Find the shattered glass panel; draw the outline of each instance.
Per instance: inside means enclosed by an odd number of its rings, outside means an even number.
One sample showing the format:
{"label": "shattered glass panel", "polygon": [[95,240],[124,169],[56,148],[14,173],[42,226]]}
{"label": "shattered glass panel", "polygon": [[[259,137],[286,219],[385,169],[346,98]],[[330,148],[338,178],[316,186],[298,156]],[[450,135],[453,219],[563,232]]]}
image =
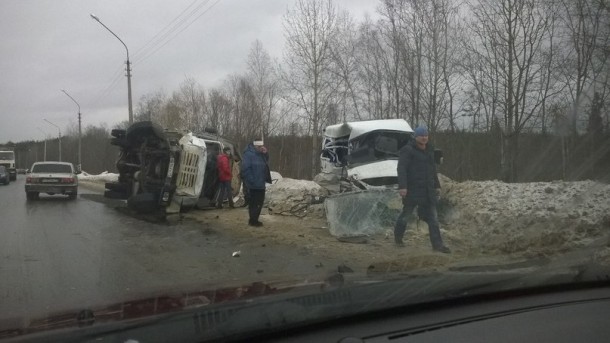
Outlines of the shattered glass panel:
{"label": "shattered glass panel", "polygon": [[384,189],[382,190],[372,190],[349,192],[338,194],[327,198],[325,202],[325,206],[330,233],[334,236],[339,237],[348,237],[370,235],[384,232],[386,230],[392,228],[402,208],[402,203],[397,190],[391,189]]}

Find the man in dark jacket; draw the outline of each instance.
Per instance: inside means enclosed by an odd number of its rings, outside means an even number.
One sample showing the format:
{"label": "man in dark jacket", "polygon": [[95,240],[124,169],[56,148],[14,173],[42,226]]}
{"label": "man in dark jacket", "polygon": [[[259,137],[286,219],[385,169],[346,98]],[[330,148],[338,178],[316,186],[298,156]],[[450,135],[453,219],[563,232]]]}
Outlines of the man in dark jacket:
{"label": "man in dark jacket", "polygon": [[243,155],[241,167],[241,173],[243,182],[249,193],[249,225],[258,227],[263,225],[259,220],[259,218],[265,198],[265,193],[266,183],[271,183],[270,169],[268,163],[269,158],[267,150],[262,140],[257,139],[248,145]]}
{"label": "man in dark jacket", "polygon": [[440,184],[437,173],[434,158],[434,148],[428,142],[428,131],[426,127],[420,126],[415,129],[415,139],[411,141],[400,150],[397,171],[398,175],[399,193],[403,199],[403,209],[396,222],[394,232],[396,246],[404,246],[403,239],[407,224],[415,208],[418,208],[418,215],[428,224],[430,239],[433,250],[445,253],[451,252],[443,243],[439,227],[436,205],[440,191]]}

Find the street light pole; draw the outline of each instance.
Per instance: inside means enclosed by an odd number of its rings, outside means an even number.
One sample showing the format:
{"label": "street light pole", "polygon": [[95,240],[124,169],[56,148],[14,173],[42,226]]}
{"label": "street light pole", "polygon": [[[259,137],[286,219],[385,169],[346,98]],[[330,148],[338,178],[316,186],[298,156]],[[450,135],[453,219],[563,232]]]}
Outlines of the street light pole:
{"label": "street light pole", "polygon": [[78,126],[79,134],[78,147],[77,166],[77,170],[81,172],[81,142],[82,138],[81,125],[81,115],[80,106],[78,102],[64,90],[60,90],[64,93],[77,105],[78,109]]}
{"label": "street light pole", "polygon": [[90,14],[91,18],[99,23],[105,28],[121,42],[125,48],[127,53],[127,59],[126,63],[127,67],[126,72],[127,70],[128,93],[128,101],[129,121],[129,125],[133,124],[132,98],[131,85],[131,70],[129,56],[129,52],[127,47],[125,43],[111,30],[107,26],[101,22],[99,18],[93,14]]}
{"label": "street light pole", "polygon": [[54,126],[58,129],[59,149],[59,159],[60,163],[62,161],[61,152],[61,131],[59,127],[53,123],[49,121],[46,119],[43,120],[50,124]]}
{"label": "street light pole", "polygon": [[48,134],[41,129],[42,128],[37,127],[39,131],[40,131],[45,135],[44,148],[44,160],[46,163],[47,149],[47,144]]}

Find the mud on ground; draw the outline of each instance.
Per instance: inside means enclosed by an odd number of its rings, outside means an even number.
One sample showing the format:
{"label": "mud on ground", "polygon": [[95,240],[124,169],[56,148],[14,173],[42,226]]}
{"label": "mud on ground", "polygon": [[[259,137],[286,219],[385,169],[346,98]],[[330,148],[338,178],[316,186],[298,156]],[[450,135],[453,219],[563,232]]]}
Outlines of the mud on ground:
{"label": "mud on ground", "polygon": [[458,183],[441,176],[443,199],[439,208],[443,212],[441,229],[445,243],[451,248],[452,254],[440,254],[431,250],[426,223],[417,221],[410,224],[405,237],[406,248],[394,247],[392,226],[380,228],[378,233],[345,241],[329,234],[323,204],[298,205],[325,194],[312,182],[300,180],[283,179],[268,189],[266,207],[261,218],[265,225],[261,229],[247,226],[247,212],[245,208],[197,211],[188,212],[187,216],[240,237],[251,237],[279,245],[287,245],[305,254],[343,263],[353,269],[362,272],[373,269],[389,271],[440,270],[467,263],[502,264],[533,260],[550,260],[561,255],[577,252],[580,258],[610,265],[610,186],[591,181],[571,182],[550,182],[511,184],[495,181]]}

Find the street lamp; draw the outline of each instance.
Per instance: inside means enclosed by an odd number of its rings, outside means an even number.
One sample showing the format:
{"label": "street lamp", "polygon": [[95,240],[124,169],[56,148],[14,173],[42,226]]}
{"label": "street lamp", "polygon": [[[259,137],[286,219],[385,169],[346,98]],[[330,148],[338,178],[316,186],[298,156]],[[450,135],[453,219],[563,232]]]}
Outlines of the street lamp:
{"label": "street lamp", "polygon": [[125,43],[111,30],[107,26],[102,23],[98,17],[93,14],[90,14],[91,18],[99,23],[105,28],[121,42],[125,48],[127,53],[127,62],[126,60],[127,69],[128,95],[128,101],[129,121],[129,125],[133,124],[132,100],[131,85],[131,72],[129,56],[129,52],[127,47]]}
{"label": "street lamp", "polygon": [[80,171],[81,169],[81,141],[82,137],[81,128],[81,117],[80,106],[77,101],[64,90],[60,90],[64,93],[77,105],[78,109],[78,124],[79,134],[78,147],[77,166],[77,170]]}
{"label": "street lamp", "polygon": [[46,163],[47,144],[48,134],[39,127],[37,127],[38,130],[42,132],[45,136],[44,147],[44,160]]}
{"label": "street lamp", "polygon": [[59,147],[59,159],[60,163],[62,161],[61,152],[61,131],[59,127],[53,123],[49,121],[46,119],[43,120],[50,124],[54,126],[58,129]]}

